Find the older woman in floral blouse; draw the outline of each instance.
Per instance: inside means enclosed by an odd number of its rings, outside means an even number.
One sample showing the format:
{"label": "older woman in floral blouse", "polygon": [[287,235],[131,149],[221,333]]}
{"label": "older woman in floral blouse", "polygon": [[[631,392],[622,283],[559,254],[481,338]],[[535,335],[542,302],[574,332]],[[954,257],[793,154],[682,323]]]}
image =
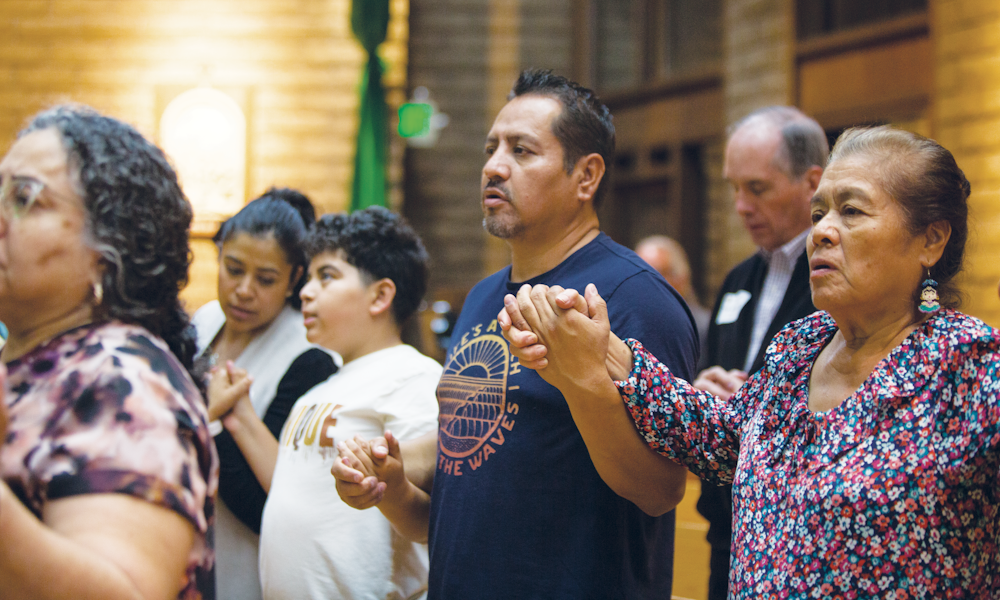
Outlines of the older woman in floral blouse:
{"label": "older woman in floral blouse", "polygon": [[812,203],[813,227],[808,243],[813,301],[820,311],[785,328],[770,344],[765,364],[727,404],[673,376],[634,339],[624,344],[609,333],[602,300],[591,285],[583,298],[570,289],[523,289],[499,317],[516,356],[562,390],[571,406],[595,410],[623,400],[649,448],[685,466],[710,483],[733,483],[734,517],[730,596],[734,598],[799,597],[847,598],[996,597],[1000,594],[1000,383],[1000,336],[984,323],[954,310],[957,296],[951,280],[960,269],[966,237],[968,182],[948,151],[929,139],[885,127],[849,130],[839,139]]}

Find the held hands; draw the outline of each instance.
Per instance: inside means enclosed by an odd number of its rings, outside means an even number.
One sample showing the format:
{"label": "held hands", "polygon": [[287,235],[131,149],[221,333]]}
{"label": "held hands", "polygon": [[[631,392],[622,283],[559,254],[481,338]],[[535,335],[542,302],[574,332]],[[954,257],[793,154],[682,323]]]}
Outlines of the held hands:
{"label": "held hands", "polygon": [[207,390],[209,419],[212,421],[217,420],[229,413],[240,399],[244,397],[249,401],[249,390],[253,380],[244,369],[237,368],[232,361],[227,361],[224,368],[219,367],[213,368]]}
{"label": "held hands", "polygon": [[747,379],[749,374],[740,370],[734,369],[727,371],[719,366],[713,366],[701,372],[692,383],[693,387],[710,393],[727,402]]}
{"label": "held hands", "polygon": [[576,290],[540,285],[532,287],[522,286],[516,297],[511,295],[505,296],[505,307],[497,317],[503,333],[510,343],[512,353],[518,358],[521,365],[538,371],[546,381],[562,390],[567,386],[585,386],[587,378],[610,376],[616,379],[626,378],[631,368],[631,352],[625,344],[611,333],[606,304],[594,285],[589,284],[583,297]]}
{"label": "held hands", "polygon": [[406,484],[402,458],[398,441],[390,431],[386,431],[384,437],[376,438],[366,441],[358,436],[351,440],[337,444],[339,456],[330,471],[336,480],[336,488],[343,502],[356,509],[363,510],[379,504],[387,492],[391,495],[394,490],[398,490]]}

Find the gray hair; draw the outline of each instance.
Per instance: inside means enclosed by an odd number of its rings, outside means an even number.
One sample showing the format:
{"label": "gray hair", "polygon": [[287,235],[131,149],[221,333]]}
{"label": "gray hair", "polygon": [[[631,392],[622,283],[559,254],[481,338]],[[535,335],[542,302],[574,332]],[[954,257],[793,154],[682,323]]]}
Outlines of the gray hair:
{"label": "gray hair", "polygon": [[792,179],[799,179],[813,166],[826,167],[829,153],[829,143],[825,132],[818,123],[795,107],[775,105],[762,108],[752,112],[738,121],[728,129],[729,138],[737,131],[747,125],[762,125],[779,130],[782,140],[776,158],[779,167]]}
{"label": "gray hair", "polygon": [[940,259],[930,270],[930,276],[938,282],[938,292],[942,306],[957,308],[963,298],[953,278],[963,269],[964,251],[968,236],[968,200],[971,190],[970,184],[951,153],[935,141],[911,132],[886,126],[847,129],[838,139],[831,154],[831,162],[858,156],[863,158],[866,167],[879,185],[902,209],[908,230],[913,236],[920,233],[933,223],[946,220],[951,228],[951,233]]}
{"label": "gray hair", "polygon": [[186,284],[191,256],[188,238],[192,210],[179,185],[175,172],[162,152],[131,126],[81,105],[63,105],[38,113],[18,137],[46,129],[55,129],[62,143],[88,218],[87,242],[101,255],[103,299],[94,308],[94,321],[101,322],[114,319],[141,326],[163,339],[185,367],[192,368],[195,343],[189,320],[179,297],[180,290]]}

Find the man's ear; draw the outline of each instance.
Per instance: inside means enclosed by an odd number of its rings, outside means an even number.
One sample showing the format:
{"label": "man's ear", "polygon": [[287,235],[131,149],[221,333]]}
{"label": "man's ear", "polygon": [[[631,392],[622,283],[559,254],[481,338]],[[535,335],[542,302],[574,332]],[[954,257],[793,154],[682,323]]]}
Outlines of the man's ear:
{"label": "man's ear", "polygon": [[606,166],[604,160],[600,154],[592,153],[579,159],[575,167],[574,172],[578,178],[578,196],[581,201],[593,200],[606,171]]}
{"label": "man's ear", "polygon": [[388,278],[384,278],[371,284],[369,288],[371,295],[371,302],[369,310],[371,316],[375,317],[391,309],[396,292],[396,287],[394,282]]}
{"label": "man's ear", "polygon": [[810,198],[813,196],[818,188],[824,169],[817,165],[812,165],[803,176],[807,182],[810,188]]}
{"label": "man's ear", "polygon": [[951,232],[951,224],[947,221],[941,220],[928,225],[924,233],[925,239],[925,243],[924,250],[921,257],[922,264],[928,269],[934,265],[939,261],[950,238]]}

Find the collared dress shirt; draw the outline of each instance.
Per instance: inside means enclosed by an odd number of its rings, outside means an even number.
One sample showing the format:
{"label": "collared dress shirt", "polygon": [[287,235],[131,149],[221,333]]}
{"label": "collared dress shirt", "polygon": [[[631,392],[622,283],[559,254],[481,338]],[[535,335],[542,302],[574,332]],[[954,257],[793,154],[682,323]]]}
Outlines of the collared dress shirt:
{"label": "collared dress shirt", "polygon": [[760,250],[768,264],[768,270],[756,308],[751,339],[748,348],[743,370],[749,372],[760,350],[765,336],[780,307],[792,277],[796,262],[805,249],[808,229],[784,245],[773,251]]}

